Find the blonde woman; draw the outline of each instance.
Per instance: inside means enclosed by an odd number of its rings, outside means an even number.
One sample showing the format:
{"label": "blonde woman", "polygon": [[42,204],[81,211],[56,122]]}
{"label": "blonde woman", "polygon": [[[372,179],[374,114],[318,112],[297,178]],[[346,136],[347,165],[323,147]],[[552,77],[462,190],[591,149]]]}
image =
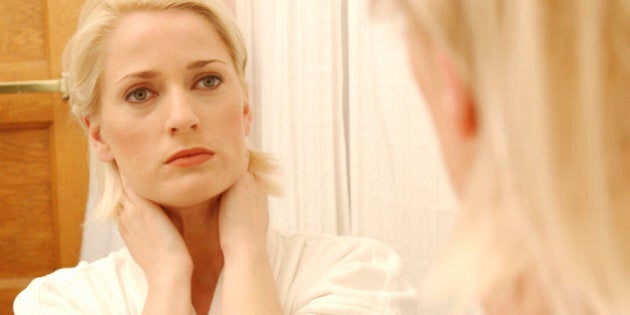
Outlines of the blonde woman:
{"label": "blonde woman", "polygon": [[427,282],[427,292],[433,297],[446,297],[454,303],[452,311],[459,314],[478,302],[487,314],[621,315],[630,313],[630,2],[623,0],[545,1],[525,0],[398,0],[408,23],[408,50],[417,82],[424,94],[435,125],[451,180],[463,207],[448,243]]}
{"label": "blonde woman", "polygon": [[97,211],[99,218],[116,218],[126,247],[96,262],[58,271],[33,281],[15,300],[15,314],[401,314],[414,312],[414,292],[401,282],[397,257],[385,245],[365,239],[287,234],[268,229],[267,192],[273,192],[272,166],[266,156],[249,149],[245,139],[252,127],[252,113],[244,79],[246,52],[240,34],[220,0],[89,0],[84,7],[77,32],[66,48],[64,64],[69,76],[70,101],[73,112],[85,127],[93,150],[103,163],[99,166],[102,191]]}

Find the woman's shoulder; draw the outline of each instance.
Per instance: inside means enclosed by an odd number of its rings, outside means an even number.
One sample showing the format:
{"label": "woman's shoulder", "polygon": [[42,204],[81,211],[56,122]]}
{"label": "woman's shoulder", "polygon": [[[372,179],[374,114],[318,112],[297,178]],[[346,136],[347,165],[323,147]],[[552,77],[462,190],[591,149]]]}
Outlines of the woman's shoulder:
{"label": "woman's shoulder", "polygon": [[319,235],[273,231],[269,235],[269,254],[280,295],[287,299],[284,307],[294,312],[313,313],[338,313],[342,309],[344,314],[416,314],[416,298],[415,291],[404,276],[398,255],[384,243],[368,238],[331,235]]}
{"label": "woman's shoulder", "polygon": [[[35,279],[18,295],[14,302],[14,310],[16,314],[49,313],[57,314],[74,313],[102,313],[106,310],[128,309],[129,305],[122,305],[136,302],[134,296],[141,295],[143,290],[143,275],[125,247],[91,263],[81,261],[76,267],[59,269],[52,273]],[[127,297],[121,296],[121,292],[136,293]]]}

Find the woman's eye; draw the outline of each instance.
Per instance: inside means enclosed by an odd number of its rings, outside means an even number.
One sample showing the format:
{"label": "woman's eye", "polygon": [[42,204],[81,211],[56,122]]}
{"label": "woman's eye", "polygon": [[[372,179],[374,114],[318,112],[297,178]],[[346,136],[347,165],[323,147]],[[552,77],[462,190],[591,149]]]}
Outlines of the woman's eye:
{"label": "woman's eye", "polygon": [[143,102],[147,100],[152,97],[153,93],[148,90],[149,89],[143,88],[139,88],[132,91],[128,94],[126,95],[125,99],[130,102],[135,103]]}
{"label": "woman's eye", "polygon": [[210,75],[212,76],[206,76],[199,80],[196,86],[197,88],[206,89],[211,89],[215,88],[222,83],[221,79],[214,75]]}

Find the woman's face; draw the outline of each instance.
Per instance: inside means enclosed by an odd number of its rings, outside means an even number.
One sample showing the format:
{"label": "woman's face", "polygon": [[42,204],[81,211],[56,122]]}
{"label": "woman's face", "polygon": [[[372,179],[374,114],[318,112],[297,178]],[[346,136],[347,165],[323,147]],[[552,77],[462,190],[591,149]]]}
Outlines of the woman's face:
{"label": "woman's face", "polygon": [[89,121],[90,137],[101,160],[116,162],[122,175],[139,195],[164,206],[173,207],[190,207],[209,201],[231,186],[247,167],[247,150],[245,138],[250,131],[251,115],[248,99],[243,90],[226,46],[212,26],[201,16],[191,12],[168,11],[164,12],[136,12],[124,16],[113,31],[107,46],[104,70],[100,83],[102,108],[100,114]]}

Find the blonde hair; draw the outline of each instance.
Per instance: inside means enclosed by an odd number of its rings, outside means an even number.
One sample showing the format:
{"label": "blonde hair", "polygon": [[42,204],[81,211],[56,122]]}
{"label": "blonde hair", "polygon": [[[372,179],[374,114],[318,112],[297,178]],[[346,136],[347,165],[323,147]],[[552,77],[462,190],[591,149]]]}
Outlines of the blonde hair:
{"label": "blonde hair", "polygon": [[[83,117],[98,117],[100,110],[99,79],[104,70],[105,48],[108,37],[122,17],[132,12],[141,11],[157,11],[178,10],[196,13],[205,18],[214,28],[227,48],[242,86],[244,93],[248,93],[244,76],[247,63],[247,53],[242,36],[229,11],[220,0],[88,0],[84,6],[79,19],[78,29],[66,47],[63,56],[63,67],[66,74],[69,93],[69,101],[72,113],[83,126]],[[114,212],[122,192],[122,187],[116,164],[97,161],[94,170],[98,202],[92,220],[101,220],[114,218]],[[261,180],[270,194],[281,195],[281,189],[274,180],[274,175],[277,168],[271,156],[249,147],[249,171]]]}
{"label": "blonde hair", "polygon": [[459,73],[471,89],[477,108],[479,131],[479,149],[461,197],[462,210],[445,249],[428,278],[425,289],[433,296],[447,297],[456,305],[452,311],[459,313],[481,301],[489,310],[512,314],[630,314],[630,33],[630,1],[596,0],[572,1],[493,0],[479,1],[453,0],[397,0],[407,16],[412,39],[427,40],[450,57]]}

